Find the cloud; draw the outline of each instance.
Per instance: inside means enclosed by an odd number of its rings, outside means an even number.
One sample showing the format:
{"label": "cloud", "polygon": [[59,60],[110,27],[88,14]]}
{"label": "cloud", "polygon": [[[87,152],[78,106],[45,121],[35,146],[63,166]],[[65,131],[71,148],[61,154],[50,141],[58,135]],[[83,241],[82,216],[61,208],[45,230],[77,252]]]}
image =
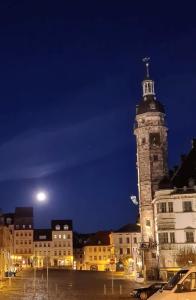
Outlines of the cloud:
{"label": "cloud", "polygon": [[0,181],[5,180],[35,178],[45,176],[66,168],[74,167],[97,159],[105,156],[111,153],[120,147],[124,146],[126,142],[126,137],[125,122],[122,121],[128,117],[125,110],[121,109],[121,110],[111,112],[107,114],[95,117],[68,127],[47,128],[43,130],[31,130],[23,133],[0,146]]}

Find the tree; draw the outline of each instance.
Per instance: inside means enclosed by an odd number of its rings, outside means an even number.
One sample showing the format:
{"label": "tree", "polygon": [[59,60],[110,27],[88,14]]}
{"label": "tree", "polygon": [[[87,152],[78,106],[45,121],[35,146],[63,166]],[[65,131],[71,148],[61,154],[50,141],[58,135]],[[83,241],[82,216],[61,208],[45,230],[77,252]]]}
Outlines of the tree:
{"label": "tree", "polygon": [[191,264],[196,264],[196,253],[195,249],[194,249],[191,247],[183,247],[185,248],[181,248],[178,252],[176,256],[176,262],[180,268],[181,267],[182,267],[188,264],[193,263]]}

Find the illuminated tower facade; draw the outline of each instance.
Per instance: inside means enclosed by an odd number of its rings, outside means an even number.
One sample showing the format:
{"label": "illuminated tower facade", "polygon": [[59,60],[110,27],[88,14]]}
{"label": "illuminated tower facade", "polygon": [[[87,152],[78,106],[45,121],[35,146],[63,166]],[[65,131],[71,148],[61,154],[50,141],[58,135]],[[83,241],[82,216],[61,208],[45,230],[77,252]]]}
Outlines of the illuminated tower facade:
{"label": "illuminated tower facade", "polygon": [[151,249],[150,254],[145,256],[149,264],[153,264],[153,261],[149,262],[150,257],[156,259],[156,250],[153,255],[151,247],[155,241],[154,217],[152,201],[156,190],[158,189],[158,185],[161,179],[168,174],[167,155],[167,128],[165,120],[165,111],[163,105],[156,99],[154,82],[149,75],[149,62],[147,58],[146,63],[146,78],[142,81],[143,97],[136,109],[136,115],[134,133],[136,137],[137,149],[137,160],[138,182],[140,219],[142,238],[142,243],[146,249]]}

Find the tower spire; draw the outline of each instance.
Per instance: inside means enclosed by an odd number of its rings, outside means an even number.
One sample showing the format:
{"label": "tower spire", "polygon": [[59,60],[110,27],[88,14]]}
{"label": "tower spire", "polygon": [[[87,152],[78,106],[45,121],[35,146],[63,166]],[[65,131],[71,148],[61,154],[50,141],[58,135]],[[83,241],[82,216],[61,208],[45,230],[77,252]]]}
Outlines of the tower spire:
{"label": "tower spire", "polygon": [[150,57],[145,57],[141,60],[145,63],[146,69],[146,77],[149,78],[150,77],[149,74],[149,69],[150,61]]}
{"label": "tower spire", "polygon": [[146,71],[146,76],[142,83],[143,89],[143,95],[145,101],[147,99],[146,96],[151,95],[155,96],[154,86],[154,82],[151,78],[150,80],[149,69],[150,61],[150,57],[146,57],[141,60],[145,63]]}

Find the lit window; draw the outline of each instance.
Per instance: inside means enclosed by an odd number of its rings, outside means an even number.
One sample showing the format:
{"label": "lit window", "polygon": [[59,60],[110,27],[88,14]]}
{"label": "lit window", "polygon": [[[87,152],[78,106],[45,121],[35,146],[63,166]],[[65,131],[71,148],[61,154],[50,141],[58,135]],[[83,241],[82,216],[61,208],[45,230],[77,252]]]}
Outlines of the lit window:
{"label": "lit window", "polygon": [[61,239],[61,234],[59,234],[59,239]]}
{"label": "lit window", "polygon": [[68,230],[69,228],[67,224],[63,226],[64,230]]}
{"label": "lit window", "polygon": [[25,229],[25,225],[22,225],[23,229]]}
{"label": "lit window", "polygon": [[63,235],[63,239],[66,239],[66,235],[64,233]]}
{"label": "lit window", "polygon": [[56,230],[60,230],[60,225],[56,225],[55,228]]}
{"label": "lit window", "polygon": [[54,233],[54,239],[58,238],[57,237],[56,233],[55,235]]}
{"label": "lit window", "polygon": [[30,230],[32,227],[32,225],[29,225]]}

